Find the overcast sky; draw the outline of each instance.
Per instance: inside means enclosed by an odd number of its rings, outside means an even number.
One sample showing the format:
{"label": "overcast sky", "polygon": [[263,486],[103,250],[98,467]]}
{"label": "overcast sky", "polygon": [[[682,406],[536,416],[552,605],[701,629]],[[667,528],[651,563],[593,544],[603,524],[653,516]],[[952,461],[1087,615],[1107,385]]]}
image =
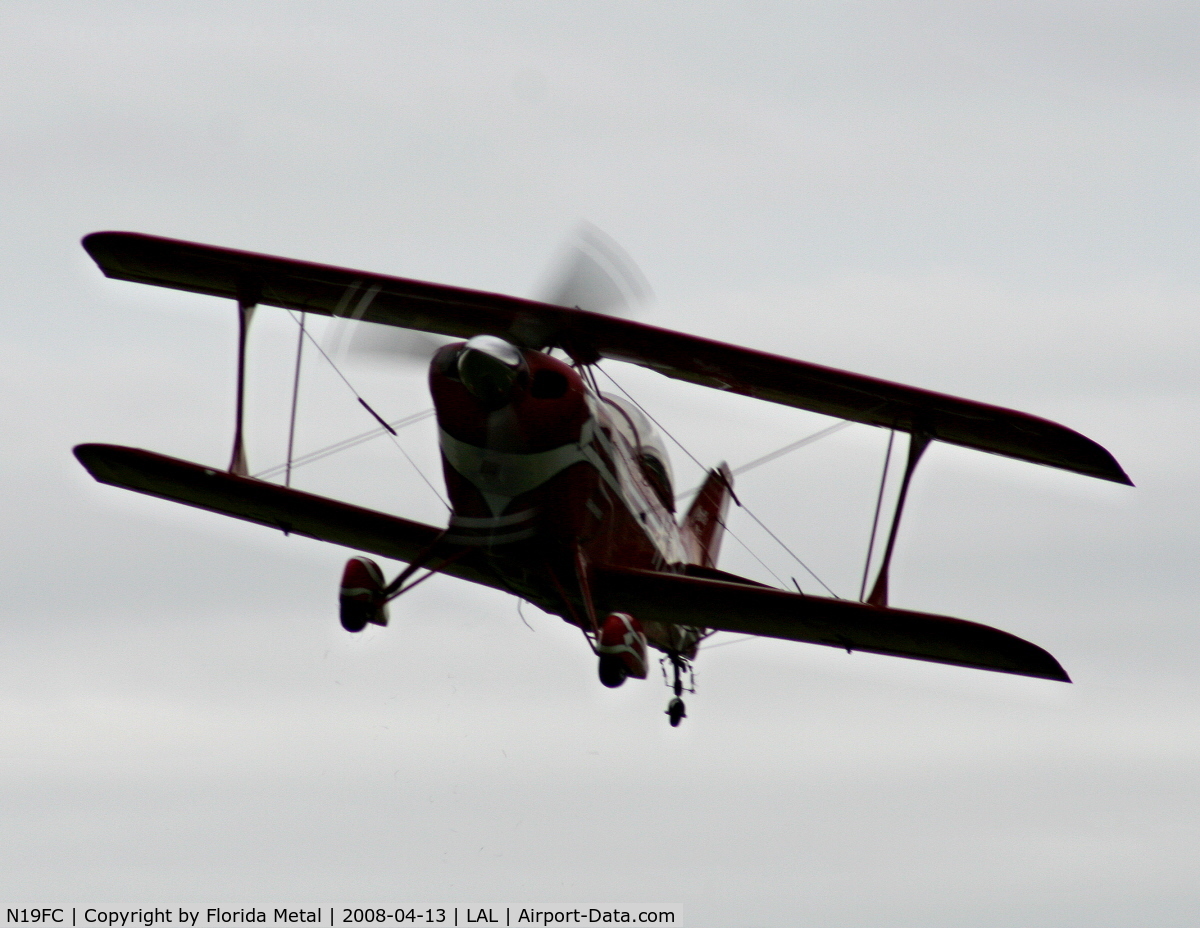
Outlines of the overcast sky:
{"label": "overcast sky", "polygon": [[[0,6],[0,287],[3,397],[4,627],[0,659],[0,880],[3,906],[562,905],[676,908],[686,928],[1192,925],[1200,908],[1200,624],[1196,620],[1198,405],[1200,7],[1188,2],[436,3],[7,2]],[[917,473],[892,576],[893,604],[997,625],[1047,648],[1076,680],[1069,685],[775,641],[742,641],[701,654],[687,721],[671,730],[659,678],[604,690],[579,632],[509,596],[438,577],[394,605],[392,626],[351,637],[336,622],[336,589],[347,551],[100,485],[69,454],[80,441],[122,443],[223,467],[232,441],[235,313],[226,302],[103,279],[77,243],[88,231],[132,230],[520,295],[533,295],[578,221],[593,221],[631,253],[657,294],[648,322],[1035,413],[1085,433],[1115,454],[1137,489],[935,444]],[[839,595],[857,596],[887,434],[856,425],[742,477],[739,496]],[[831,423],[613,364],[607,370],[705,464],[745,462]],[[297,486],[438,524],[446,510],[398,450],[382,439],[296,472]],[[283,460],[295,324],[283,311],[260,310],[253,334],[248,449],[253,472]],[[334,373],[309,354],[302,387],[297,449],[309,451],[373,426]],[[765,581],[814,580],[739,511],[720,566]],[[388,419],[429,408],[421,368],[349,365],[356,388]],[[437,478],[435,431],[428,421],[399,436],[417,468]],[[681,486],[700,471],[676,451]]]}

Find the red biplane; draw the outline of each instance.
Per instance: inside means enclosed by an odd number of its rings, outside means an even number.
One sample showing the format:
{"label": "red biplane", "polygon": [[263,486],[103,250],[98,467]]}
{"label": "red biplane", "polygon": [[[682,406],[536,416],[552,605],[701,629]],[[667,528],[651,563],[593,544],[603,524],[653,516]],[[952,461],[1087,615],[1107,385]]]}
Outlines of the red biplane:
{"label": "red biplane", "polygon": [[[407,563],[390,583],[375,562],[358,555],[346,563],[340,595],[341,623],[350,632],[388,623],[387,603],[426,577],[438,572],[510,592],[580,628],[598,657],[600,681],[610,687],[648,675],[648,646],[661,651],[674,677],[668,715],[673,726],[686,714],[681,697],[699,642],[714,631],[738,632],[1065,681],[1069,676],[1048,652],[1011,634],[963,620],[888,608],[888,570],[909,482],[923,451],[933,439],[1129,485],[1129,479],[1108,451],[1075,431],[1030,415],[563,306],[132,233],[104,232],[87,236],[82,244],[108,277],[234,299],[240,311],[237,423],[231,467],[221,470],[133,448],[87,443],[75,455],[99,481]],[[876,580],[862,603],[774,588],[718,570],[717,559],[733,487],[727,466],[712,469],[686,511],[677,517],[669,459],[649,420],[636,405],[599,392],[592,367],[602,359],[620,359],[680,380],[910,434],[907,461]],[[395,326],[461,339],[436,351],[428,373],[451,512],[447,527],[426,525],[252,478],[246,470],[241,427],[246,334],[252,312],[258,304]]]}

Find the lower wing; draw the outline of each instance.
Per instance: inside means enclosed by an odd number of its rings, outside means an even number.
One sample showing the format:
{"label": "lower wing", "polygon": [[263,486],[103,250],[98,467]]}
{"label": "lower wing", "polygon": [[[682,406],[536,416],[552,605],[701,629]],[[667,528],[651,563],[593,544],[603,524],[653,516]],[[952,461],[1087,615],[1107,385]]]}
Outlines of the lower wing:
{"label": "lower wing", "polygon": [[1002,631],[964,620],[800,594],[751,584],[720,579],[620,568],[595,568],[593,590],[600,606],[608,611],[626,612],[644,620],[750,634],[1010,673],[1070,682],[1069,677],[1054,657],[1036,645]]}
{"label": "lower wing", "polygon": [[[98,481],[293,533],[408,562],[429,550],[443,532],[430,526],[247,477],[139,449],[101,444],[84,444],[73,449],[77,458]],[[474,562],[478,556],[473,552],[442,567],[438,571],[473,582],[504,589],[487,568]]]}
{"label": "lower wing", "polygon": [[[963,620],[809,596],[765,587],[716,570],[693,569],[692,575],[597,567],[592,580],[598,607],[633,614],[644,620],[752,634],[1065,681],[1070,679],[1056,660],[1043,649],[1005,632]],[[76,457],[98,481],[389,558],[410,562],[434,545],[441,533],[437,528],[333,500],[143,450],[110,445],[88,444],[75,447]],[[474,552],[441,568],[440,572],[499,589],[505,589]]]}

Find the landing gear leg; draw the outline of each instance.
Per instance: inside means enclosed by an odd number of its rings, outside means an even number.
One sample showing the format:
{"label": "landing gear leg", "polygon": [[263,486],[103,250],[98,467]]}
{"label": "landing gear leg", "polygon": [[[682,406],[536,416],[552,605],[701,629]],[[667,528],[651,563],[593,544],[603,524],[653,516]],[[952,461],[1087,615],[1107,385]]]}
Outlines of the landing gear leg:
{"label": "landing gear leg", "polygon": [[667,713],[671,727],[678,727],[681,721],[686,715],[685,705],[681,697],[684,690],[683,683],[683,674],[687,667],[686,659],[675,653],[671,653],[669,657],[673,672],[673,680],[672,687],[674,694],[668,705]]}

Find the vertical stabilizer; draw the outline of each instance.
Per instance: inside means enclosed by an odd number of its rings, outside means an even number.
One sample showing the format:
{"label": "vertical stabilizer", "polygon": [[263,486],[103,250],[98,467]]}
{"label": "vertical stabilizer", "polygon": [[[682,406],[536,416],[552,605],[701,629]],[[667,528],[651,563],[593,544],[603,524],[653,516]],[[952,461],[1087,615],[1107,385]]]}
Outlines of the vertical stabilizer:
{"label": "vertical stabilizer", "polygon": [[691,562],[709,568],[715,568],[724,531],[726,516],[732,494],[732,473],[725,462],[710,472],[683,520],[682,534]]}

